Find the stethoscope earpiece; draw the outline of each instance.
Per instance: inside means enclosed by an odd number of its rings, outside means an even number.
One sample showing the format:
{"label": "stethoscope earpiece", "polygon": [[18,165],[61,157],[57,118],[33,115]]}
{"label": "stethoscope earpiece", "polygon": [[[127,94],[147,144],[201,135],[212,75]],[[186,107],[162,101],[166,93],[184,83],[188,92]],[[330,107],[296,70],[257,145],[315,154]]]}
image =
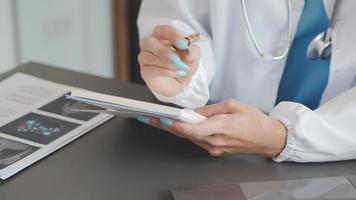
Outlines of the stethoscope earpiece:
{"label": "stethoscope earpiece", "polygon": [[321,32],[323,33],[318,34],[311,42],[308,47],[307,54],[308,59],[312,60],[321,59],[327,59],[331,57],[332,48],[331,47],[331,41],[327,39],[325,42],[326,32]]}

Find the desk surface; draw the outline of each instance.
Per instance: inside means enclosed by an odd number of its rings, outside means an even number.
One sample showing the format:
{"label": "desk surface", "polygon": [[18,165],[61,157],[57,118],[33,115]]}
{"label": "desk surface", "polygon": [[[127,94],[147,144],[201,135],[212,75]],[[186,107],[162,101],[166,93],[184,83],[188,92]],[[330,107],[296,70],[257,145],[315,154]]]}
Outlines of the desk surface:
{"label": "desk surface", "polygon": [[[119,199],[172,200],[169,189],[176,186],[238,182],[309,178],[315,177],[349,175],[356,174],[356,161],[314,164],[278,163],[255,156],[240,156],[217,158],[212,158],[204,151],[190,143],[130,119],[115,118],[40,161],[9,179],[0,185],[0,200],[64,200]],[[154,101],[153,97],[146,87],[129,83],[100,78],[79,73],[32,63],[17,68],[0,76],[1,80],[16,72],[23,72],[54,81],[105,93],[142,100]]]}

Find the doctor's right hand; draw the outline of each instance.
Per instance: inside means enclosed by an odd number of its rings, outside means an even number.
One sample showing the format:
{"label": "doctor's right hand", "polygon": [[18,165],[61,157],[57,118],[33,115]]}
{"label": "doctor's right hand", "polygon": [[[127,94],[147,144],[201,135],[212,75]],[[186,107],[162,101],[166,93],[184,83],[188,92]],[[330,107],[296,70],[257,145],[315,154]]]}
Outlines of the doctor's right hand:
{"label": "doctor's right hand", "polygon": [[[178,33],[174,27],[166,25],[161,25],[156,27],[151,35],[141,40],[140,45],[141,50],[138,58],[141,74],[147,85],[154,93],[168,97],[176,95],[184,89],[188,84],[191,78],[198,69],[200,58],[200,48],[196,45],[188,46],[188,42],[182,35]],[[172,51],[171,46],[175,47],[176,52]],[[188,47],[190,53],[188,55]]]}

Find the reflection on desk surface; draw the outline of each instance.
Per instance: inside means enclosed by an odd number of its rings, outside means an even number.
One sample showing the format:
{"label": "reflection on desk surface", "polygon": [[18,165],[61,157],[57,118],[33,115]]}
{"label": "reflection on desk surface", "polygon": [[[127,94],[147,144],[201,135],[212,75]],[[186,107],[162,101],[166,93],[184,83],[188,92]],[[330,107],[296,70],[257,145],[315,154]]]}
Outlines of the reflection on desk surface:
{"label": "reflection on desk surface", "polygon": [[329,178],[324,178],[301,180],[279,181],[264,182],[242,183],[241,186],[243,192],[247,199],[248,200],[274,200],[278,199],[283,200],[303,200],[307,199],[322,200],[345,200],[347,199],[352,200],[356,199],[356,190],[350,182],[349,180],[343,177],[333,177]]}

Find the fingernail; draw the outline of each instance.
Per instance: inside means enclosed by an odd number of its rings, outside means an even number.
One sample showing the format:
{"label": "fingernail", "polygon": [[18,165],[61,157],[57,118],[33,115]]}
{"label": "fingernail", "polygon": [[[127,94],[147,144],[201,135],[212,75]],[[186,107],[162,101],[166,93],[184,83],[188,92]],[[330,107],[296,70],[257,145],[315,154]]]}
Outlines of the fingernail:
{"label": "fingernail", "polygon": [[180,49],[188,49],[189,48],[188,45],[188,41],[187,41],[184,39],[180,39],[176,40],[176,46]]}
{"label": "fingernail", "polygon": [[177,71],[176,73],[178,77],[183,77],[187,75],[187,72],[185,71]]}
{"label": "fingernail", "polygon": [[172,120],[164,117],[163,117],[159,119],[161,120],[160,121],[164,124],[168,126],[172,126],[173,122]]}
{"label": "fingernail", "polygon": [[184,71],[188,71],[190,69],[189,66],[182,62],[180,58],[175,54],[171,54],[169,57],[169,61],[173,64],[177,66],[177,68]]}
{"label": "fingernail", "polygon": [[143,123],[148,124],[149,124],[149,118],[144,116],[139,116],[141,117],[137,117],[137,120]]}

